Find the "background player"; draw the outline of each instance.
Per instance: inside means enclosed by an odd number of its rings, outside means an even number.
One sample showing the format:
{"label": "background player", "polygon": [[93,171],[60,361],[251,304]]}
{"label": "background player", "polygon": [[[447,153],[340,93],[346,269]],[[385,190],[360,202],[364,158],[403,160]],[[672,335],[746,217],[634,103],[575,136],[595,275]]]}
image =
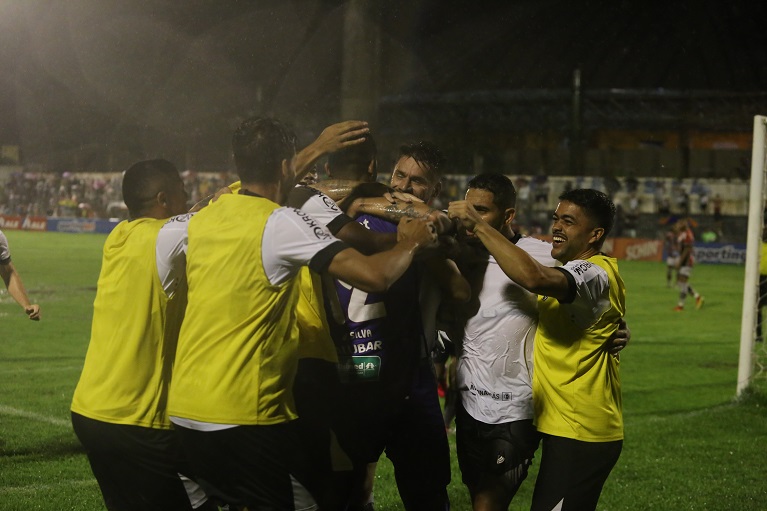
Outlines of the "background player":
{"label": "background player", "polygon": [[0,275],[9,293],[19,305],[23,308],[30,320],[40,320],[40,308],[38,304],[31,303],[28,297],[19,273],[15,268],[11,260],[11,255],[7,238],[0,230]]}
{"label": "background player", "polygon": [[679,255],[676,265],[677,273],[677,282],[679,290],[679,300],[677,304],[674,308],[675,311],[683,311],[686,299],[689,294],[693,294],[695,301],[695,308],[700,309],[704,302],[704,297],[692,288],[689,282],[691,277],[694,263],[694,255],[693,251],[694,241],[694,236],[687,219],[679,219],[675,225]]}

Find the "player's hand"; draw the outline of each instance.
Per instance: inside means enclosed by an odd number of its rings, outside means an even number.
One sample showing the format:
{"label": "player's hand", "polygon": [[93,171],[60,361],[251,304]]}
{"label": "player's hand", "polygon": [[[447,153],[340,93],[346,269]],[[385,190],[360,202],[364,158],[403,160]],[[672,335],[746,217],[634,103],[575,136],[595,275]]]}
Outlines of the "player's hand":
{"label": "player's hand", "polygon": [[401,192],[393,191],[395,192],[386,192],[383,196],[386,200],[392,204],[395,204],[399,201],[404,202],[410,204],[414,202],[418,202],[422,203],[424,201],[417,197],[409,193]]}
{"label": "player's hand", "polygon": [[621,318],[619,323],[618,330],[615,331],[608,341],[607,349],[610,354],[617,356],[627,345],[631,338],[631,333],[624,318]]}
{"label": "player's hand", "polygon": [[211,202],[216,202],[222,195],[227,194],[231,194],[233,193],[231,189],[227,186],[221,188],[217,191],[215,193],[211,199]]}
{"label": "player's hand", "polygon": [[312,144],[317,150],[323,154],[330,154],[346,147],[360,143],[365,139],[361,137],[369,132],[368,122],[362,121],[357,121],[354,120],[337,123],[326,127]]}
{"label": "player's hand", "polygon": [[24,308],[25,312],[31,320],[38,321],[41,319],[40,308],[39,304],[32,304]]}
{"label": "player's hand", "polygon": [[223,187],[213,194],[207,196],[200,200],[189,209],[189,213],[194,213],[199,211],[211,203],[216,201],[222,195],[226,193],[233,193],[229,187]]}
{"label": "player's hand", "polygon": [[483,220],[472,204],[464,200],[450,202],[448,208],[448,214],[449,218],[459,220],[462,226],[468,231],[473,233],[477,225],[483,221]]}
{"label": "player's hand", "polygon": [[419,248],[423,248],[435,246],[437,241],[437,236],[436,229],[433,223],[425,220],[406,217],[399,222],[397,230],[397,238],[398,242],[408,240],[416,243]]}
{"label": "player's hand", "polygon": [[426,216],[426,220],[433,223],[439,235],[450,234],[454,234],[454,226],[447,214],[442,211],[434,209]]}

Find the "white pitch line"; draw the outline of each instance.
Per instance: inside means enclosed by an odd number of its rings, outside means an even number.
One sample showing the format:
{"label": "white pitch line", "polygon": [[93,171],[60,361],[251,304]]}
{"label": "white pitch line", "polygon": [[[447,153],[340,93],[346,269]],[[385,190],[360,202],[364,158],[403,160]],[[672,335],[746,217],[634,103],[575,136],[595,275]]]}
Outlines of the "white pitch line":
{"label": "white pitch line", "polygon": [[20,368],[0,369],[0,375],[16,374],[21,373],[27,374],[28,373],[37,373],[60,372],[73,371],[78,370],[82,370],[82,364],[77,366],[46,367],[24,368]]}
{"label": "white pitch line", "polygon": [[71,427],[71,421],[57,418],[39,414],[32,412],[11,407],[4,405],[0,405],[0,414],[21,417],[58,426],[67,427]]}
{"label": "white pitch line", "polygon": [[74,486],[79,487],[96,486],[97,484],[96,479],[88,479],[86,480],[67,480],[52,484],[36,484],[21,486],[12,486],[0,487],[0,495],[23,494],[40,494],[41,492],[57,490],[63,486],[71,487]]}

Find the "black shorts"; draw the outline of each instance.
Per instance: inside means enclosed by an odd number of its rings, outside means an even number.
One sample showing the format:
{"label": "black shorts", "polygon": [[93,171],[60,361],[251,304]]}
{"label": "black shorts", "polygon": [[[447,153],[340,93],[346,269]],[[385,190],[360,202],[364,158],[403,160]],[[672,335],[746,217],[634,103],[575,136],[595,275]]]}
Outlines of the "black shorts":
{"label": "black shorts", "polygon": [[458,406],[456,418],[456,443],[458,459],[463,481],[472,491],[480,491],[484,485],[501,485],[510,497],[514,495],[526,477],[534,455],[539,443],[540,436],[535,428],[531,419],[499,424],[487,424],[473,418],[462,406]]}
{"label": "black shorts", "polygon": [[297,420],[273,425],[239,426],[217,431],[199,431],[177,426],[180,438],[199,483],[208,494],[232,505],[267,511],[275,510],[284,511],[296,509],[316,509],[315,502],[300,479],[307,471],[308,459],[301,447],[299,431]]}
{"label": "black shorts", "polygon": [[586,511],[596,509],[603,486],[621,454],[623,440],[604,442],[587,442],[549,435],[542,435],[542,452],[540,469],[537,478],[530,511],[549,511],[559,504],[562,511]]}
{"label": "black shorts", "polygon": [[191,478],[192,474],[182,452],[180,443],[175,431],[155,429],[137,426],[115,424],[94,420],[72,412],[71,416],[74,431],[85,449],[93,472],[97,480],[107,508],[111,511],[162,510],[192,511],[192,507],[179,473]]}
{"label": "black shorts", "polygon": [[450,450],[439,401],[431,360],[427,358],[421,361],[407,395],[395,403],[388,399],[378,402],[372,389],[369,396],[365,394],[366,385],[352,385],[345,388],[342,409],[334,429],[338,434],[339,441],[350,458],[356,470],[364,470],[368,463],[376,462],[384,451],[393,464],[396,482],[405,509],[423,511],[449,509],[447,487],[450,481]]}
{"label": "black shorts", "polygon": [[296,408],[299,418],[296,422],[302,451],[307,458],[305,470],[296,476],[313,496],[322,509],[332,509],[335,499],[332,483],[331,428],[333,416],[333,406],[338,400],[338,371],[337,364],[325,360],[310,358],[299,359],[293,391]]}

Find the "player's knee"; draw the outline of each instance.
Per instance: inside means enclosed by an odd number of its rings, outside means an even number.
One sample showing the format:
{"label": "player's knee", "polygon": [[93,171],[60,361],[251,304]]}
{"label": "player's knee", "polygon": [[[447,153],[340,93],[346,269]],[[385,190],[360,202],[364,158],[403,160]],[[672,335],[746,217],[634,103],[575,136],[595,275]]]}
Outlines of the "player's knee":
{"label": "player's knee", "polygon": [[682,294],[686,295],[687,293],[688,288],[688,284],[685,280],[685,282],[678,282],[677,285],[680,292]]}

